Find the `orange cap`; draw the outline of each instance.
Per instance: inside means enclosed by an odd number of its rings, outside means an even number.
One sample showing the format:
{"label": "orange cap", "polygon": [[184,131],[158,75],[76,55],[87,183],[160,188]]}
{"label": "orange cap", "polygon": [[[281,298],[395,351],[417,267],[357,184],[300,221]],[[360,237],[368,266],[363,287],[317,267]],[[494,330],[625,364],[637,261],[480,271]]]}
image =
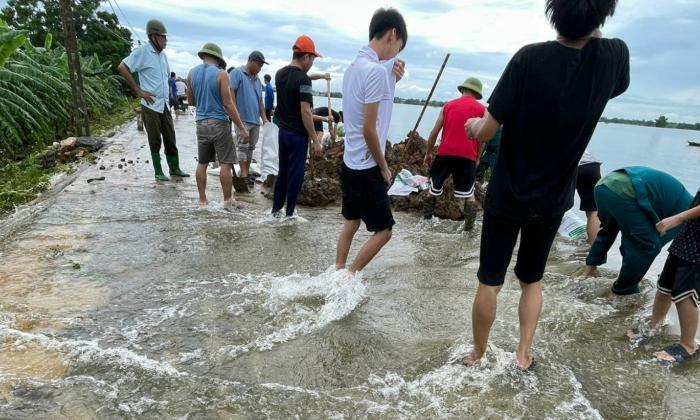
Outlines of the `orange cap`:
{"label": "orange cap", "polygon": [[297,38],[293,47],[293,51],[295,52],[308,53],[313,54],[317,57],[322,57],[321,54],[316,51],[314,42],[308,35],[302,35]]}

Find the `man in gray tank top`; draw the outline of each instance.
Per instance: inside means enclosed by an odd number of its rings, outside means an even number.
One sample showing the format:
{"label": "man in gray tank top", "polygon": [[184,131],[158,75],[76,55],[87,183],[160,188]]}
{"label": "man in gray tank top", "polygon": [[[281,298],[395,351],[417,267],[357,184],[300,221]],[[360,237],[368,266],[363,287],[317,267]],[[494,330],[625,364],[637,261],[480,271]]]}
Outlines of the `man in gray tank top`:
{"label": "man in gray tank top", "polygon": [[206,43],[198,53],[203,63],[191,70],[187,79],[187,95],[189,104],[196,106],[196,130],[198,145],[198,164],[196,172],[196,179],[199,195],[199,206],[204,207],[209,203],[206,196],[207,168],[209,163],[216,161],[217,155],[220,166],[220,181],[222,186],[224,199],[223,208],[229,210],[240,207],[239,203],[232,197],[232,166],[236,161],[236,153],[233,141],[229,118],[234,122],[239,129],[244,143],[248,142],[249,135],[241,119],[231,96],[227,73],[221,69],[227,67],[220,47],[212,43]]}

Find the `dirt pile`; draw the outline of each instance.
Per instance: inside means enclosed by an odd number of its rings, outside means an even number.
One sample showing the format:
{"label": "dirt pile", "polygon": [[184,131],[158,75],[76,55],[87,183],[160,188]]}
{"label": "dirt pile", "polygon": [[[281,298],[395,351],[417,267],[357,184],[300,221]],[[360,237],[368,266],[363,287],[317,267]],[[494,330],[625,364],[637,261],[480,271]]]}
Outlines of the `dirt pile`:
{"label": "dirt pile", "polygon": [[[306,175],[298,203],[310,207],[324,206],[339,202],[341,197],[340,180],[340,171],[342,166],[344,146],[343,141],[330,144],[324,148],[323,157],[309,162],[306,167]],[[414,175],[418,174],[428,176],[428,168],[423,163],[428,142],[417,134],[413,133],[402,142],[394,145],[387,144],[386,155],[388,165],[394,175],[403,169],[407,169]],[[459,202],[453,195],[454,190],[451,178],[446,181],[443,194],[437,201],[434,212],[435,217],[455,220],[459,220],[463,217]],[[426,190],[403,197],[392,196],[391,201],[394,209],[400,211],[421,212],[426,202],[430,197],[430,193]]]}

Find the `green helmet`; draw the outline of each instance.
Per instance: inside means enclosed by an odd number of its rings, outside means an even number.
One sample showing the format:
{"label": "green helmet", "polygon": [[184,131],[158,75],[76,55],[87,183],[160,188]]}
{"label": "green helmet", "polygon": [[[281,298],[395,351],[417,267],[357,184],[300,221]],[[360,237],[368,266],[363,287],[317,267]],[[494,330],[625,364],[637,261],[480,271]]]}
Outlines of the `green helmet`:
{"label": "green helmet", "polygon": [[146,29],[148,36],[153,35],[163,35],[163,36],[167,35],[167,31],[165,26],[160,20],[152,19],[147,22]]}
{"label": "green helmet", "polygon": [[466,89],[470,90],[476,94],[478,99],[482,99],[482,82],[478,79],[474,77],[469,77],[471,78],[466,79],[462,84],[458,86],[458,90],[461,92],[462,89]]}
{"label": "green helmet", "polygon": [[208,42],[202,47],[198,53],[198,55],[202,60],[204,54],[212,56],[220,60],[222,68],[226,68],[226,62],[223,56],[222,50],[219,46],[214,43]]}

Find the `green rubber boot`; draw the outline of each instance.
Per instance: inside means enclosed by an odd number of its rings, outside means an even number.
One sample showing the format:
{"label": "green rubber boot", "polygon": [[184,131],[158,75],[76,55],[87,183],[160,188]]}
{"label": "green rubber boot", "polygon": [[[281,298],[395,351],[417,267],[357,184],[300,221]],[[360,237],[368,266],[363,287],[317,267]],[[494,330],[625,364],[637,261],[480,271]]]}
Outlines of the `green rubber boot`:
{"label": "green rubber boot", "polygon": [[169,181],[168,177],[164,175],[161,165],[161,159],[159,153],[151,153],[152,159],[152,163],[154,168],[156,181]]}
{"label": "green rubber boot", "polygon": [[178,155],[166,155],[166,160],[169,167],[169,171],[171,176],[184,177],[190,177],[190,175],[182,171],[179,166],[179,160]]}
{"label": "green rubber boot", "polygon": [[476,217],[477,213],[477,207],[475,202],[466,201],[465,203],[463,212],[464,216],[464,231],[471,231],[474,227]]}

